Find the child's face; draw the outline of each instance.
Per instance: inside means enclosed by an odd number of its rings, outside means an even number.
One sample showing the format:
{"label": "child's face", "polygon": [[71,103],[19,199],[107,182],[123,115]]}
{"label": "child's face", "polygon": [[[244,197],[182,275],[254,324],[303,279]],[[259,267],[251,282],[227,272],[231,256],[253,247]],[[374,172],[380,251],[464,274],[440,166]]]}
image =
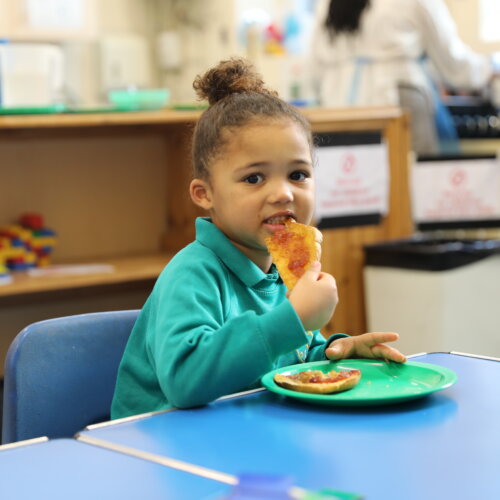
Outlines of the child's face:
{"label": "child's face", "polygon": [[209,210],[212,220],[238,248],[264,271],[269,269],[271,262],[264,239],[279,228],[285,217],[292,217],[298,222],[308,224],[313,214],[314,204],[314,185],[312,161],[310,147],[305,133],[300,126],[291,121],[281,121],[272,123],[257,123],[248,125],[227,133],[225,146],[210,167],[210,180],[205,183],[206,195],[204,202],[198,204]]}

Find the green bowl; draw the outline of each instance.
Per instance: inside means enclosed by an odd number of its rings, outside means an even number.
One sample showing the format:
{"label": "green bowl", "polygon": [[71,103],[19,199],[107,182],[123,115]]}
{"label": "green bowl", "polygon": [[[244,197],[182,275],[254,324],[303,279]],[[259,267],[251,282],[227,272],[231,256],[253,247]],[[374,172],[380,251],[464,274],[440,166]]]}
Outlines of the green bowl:
{"label": "green bowl", "polygon": [[170,91],[167,89],[138,89],[126,90],[116,90],[108,92],[108,100],[119,109],[128,110],[155,110],[165,107],[169,100],[170,96]]}

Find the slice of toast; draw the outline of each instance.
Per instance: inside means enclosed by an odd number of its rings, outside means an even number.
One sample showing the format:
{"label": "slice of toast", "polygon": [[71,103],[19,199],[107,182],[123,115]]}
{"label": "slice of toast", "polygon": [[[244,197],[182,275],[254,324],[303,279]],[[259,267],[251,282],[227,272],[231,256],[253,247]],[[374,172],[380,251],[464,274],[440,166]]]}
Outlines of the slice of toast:
{"label": "slice of toast", "polygon": [[318,370],[307,370],[293,375],[277,374],[274,377],[275,383],[285,388],[300,392],[322,394],[330,394],[345,391],[354,387],[359,381],[361,377],[361,370],[349,370],[337,372],[333,370],[329,372],[325,373]]}
{"label": "slice of toast", "polygon": [[319,255],[317,241],[319,232],[316,228],[295,222],[289,218],[285,223],[284,227],[265,239],[266,244],[273,261],[277,268],[280,275],[288,290],[292,290],[298,280],[313,262],[319,259]]}

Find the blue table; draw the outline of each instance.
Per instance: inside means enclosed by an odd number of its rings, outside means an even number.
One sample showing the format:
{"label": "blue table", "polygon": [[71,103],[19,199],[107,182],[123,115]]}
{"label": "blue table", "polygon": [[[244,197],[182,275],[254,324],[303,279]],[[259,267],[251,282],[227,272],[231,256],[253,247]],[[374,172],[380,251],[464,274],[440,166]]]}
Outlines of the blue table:
{"label": "blue table", "polygon": [[196,476],[147,461],[93,446],[70,439],[59,439],[35,444],[26,444],[13,448],[0,450],[0,498],[7,500],[46,499],[54,500],[129,499],[163,500],[168,499],[182,500],[219,499],[228,490],[227,486],[215,481]]}
{"label": "blue table", "polygon": [[249,472],[293,475],[296,485],[312,489],[327,487],[364,494],[368,500],[477,499],[500,499],[500,396],[498,388],[500,377],[500,361],[448,353],[434,353],[414,357],[412,361],[435,363],[454,370],[458,376],[458,382],[450,388],[415,401],[379,407],[326,407],[303,403],[265,391],[220,400],[201,408],[169,411],[151,416],[95,428],[81,433],[79,439],[96,439],[104,446],[123,446],[160,456],[173,458],[233,475]]}

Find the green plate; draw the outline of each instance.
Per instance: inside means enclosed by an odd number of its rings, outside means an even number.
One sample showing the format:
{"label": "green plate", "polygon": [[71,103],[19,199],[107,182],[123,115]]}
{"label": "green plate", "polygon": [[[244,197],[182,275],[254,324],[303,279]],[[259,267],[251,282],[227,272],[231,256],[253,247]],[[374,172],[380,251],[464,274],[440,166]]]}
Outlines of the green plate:
{"label": "green plate", "polygon": [[[263,376],[262,383],[270,391],[311,403],[329,405],[355,406],[389,404],[415,399],[446,388],[454,384],[457,379],[455,372],[438,365],[416,362],[408,362],[401,364],[379,360],[363,359],[348,359],[337,361],[319,361],[284,367],[270,372]],[[359,369],[362,374],[361,379],[355,387],[347,391],[333,394],[313,394],[294,391],[280,387],[274,382],[273,378],[276,373],[291,374],[313,369],[325,372],[332,370],[338,371],[342,370]]]}

